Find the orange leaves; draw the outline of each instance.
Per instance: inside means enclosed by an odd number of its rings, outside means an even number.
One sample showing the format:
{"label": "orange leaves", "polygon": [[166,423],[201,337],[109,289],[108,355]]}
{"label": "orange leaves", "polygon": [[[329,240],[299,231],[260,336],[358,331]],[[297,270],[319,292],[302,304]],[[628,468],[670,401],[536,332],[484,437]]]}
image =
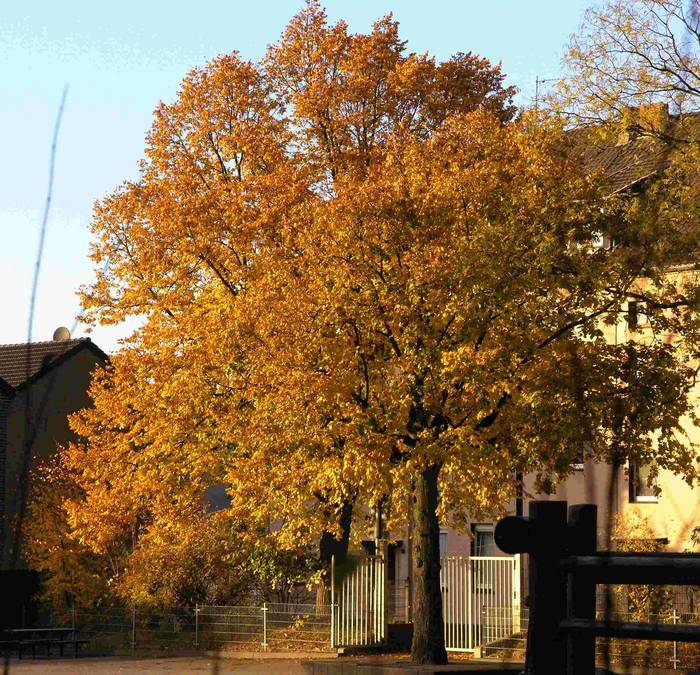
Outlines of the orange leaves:
{"label": "orange leaves", "polygon": [[[74,536],[94,550],[117,557],[121,571],[137,560],[130,583],[143,590],[162,568],[162,551],[187,551],[199,527],[211,538],[219,526],[201,515],[203,494],[210,485],[230,485],[229,537],[251,541],[274,522],[285,545],[308,544],[338,525],[329,521],[343,504],[387,502],[388,512],[398,519],[417,474],[430,464],[443,466],[443,515],[499,509],[510,489],[513,470],[564,472],[578,450],[581,419],[594,426],[602,445],[613,421],[605,400],[617,386],[625,352],[607,347],[597,330],[601,316],[621,302],[638,269],[632,257],[592,250],[591,241],[613,216],[630,235],[643,225],[601,194],[566,152],[565,133],[555,124],[525,116],[516,121],[500,69],[468,53],[439,65],[429,56],[406,55],[394,20],[380,19],[369,35],[351,35],[343,22],[330,27],[321,6],[310,1],[258,65],[225,55],[188,75],[176,100],[157,109],[139,182],[126,184],[96,205],[93,225],[98,279],[83,293],[87,316],[97,321],[117,321],[133,313],[145,320],[93,386],[94,409],[74,419],[74,428],[88,441],[67,451],[66,459],[83,494],[68,504]],[[660,353],[648,353],[647,367],[661,384],[648,395],[672,416],[684,403],[662,397],[677,385]],[[187,532],[187,546],[177,547],[172,532]],[[649,413],[637,428],[652,431],[656,422]],[[571,354],[578,354],[589,368],[577,372]]]}
{"label": "orange leaves", "polygon": [[235,53],[217,57],[204,68],[194,68],[183,82],[177,101],[170,105],[161,103],[155,112],[155,122],[147,138],[147,156],[146,175],[152,173],[180,181],[190,174],[194,186],[204,187],[220,181],[243,180],[279,163],[283,158],[287,135],[284,120],[279,116],[280,106],[274,99],[254,63],[241,61]]}

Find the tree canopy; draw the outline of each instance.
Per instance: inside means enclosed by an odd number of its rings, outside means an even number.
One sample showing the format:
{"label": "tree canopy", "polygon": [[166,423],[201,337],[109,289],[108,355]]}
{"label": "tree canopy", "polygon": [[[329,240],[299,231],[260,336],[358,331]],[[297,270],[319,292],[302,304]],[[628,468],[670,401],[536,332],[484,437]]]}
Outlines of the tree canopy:
{"label": "tree canopy", "polygon": [[[408,54],[391,17],[379,20],[369,34],[352,35],[343,22],[330,26],[320,5],[310,1],[258,65],[227,54],[188,74],[175,101],[157,108],[139,177],[96,204],[93,222],[96,281],[83,290],[86,321],[111,323],[136,314],[145,320],[91,386],[95,407],[76,416],[73,428],[87,440],[62,455],[78,491],[63,502],[74,539],[100,554],[131,541],[116,573],[124,581],[141,565],[154,565],[179,531],[185,539],[223,522],[236,541],[254,540],[269,529],[279,545],[291,548],[317,541],[325,531],[341,536],[338,514],[349,505],[386,504],[390,526],[414,519],[415,602],[414,660],[445,660],[439,590],[438,519],[463,526],[471,516],[499,511],[515,491],[515,472],[538,472],[545,478],[565,477],[582,450],[603,461],[616,455],[647,457],[695,479],[695,454],[680,436],[679,416],[689,413],[697,327],[685,310],[698,302],[695,278],[670,283],[664,273],[681,251],[696,250],[698,231],[636,196],[610,197],[600,176],[586,172],[569,136],[555,123],[526,115],[517,118],[499,68],[469,53],[439,63],[427,55]],[[619,321],[642,272],[658,312],[649,313],[659,332],[679,337],[631,345],[609,341],[605,326]],[[215,518],[202,517],[202,496],[208,485],[228,484],[232,507]],[[615,237],[615,248],[599,246],[601,236]],[[362,529],[363,508],[354,512]]]}

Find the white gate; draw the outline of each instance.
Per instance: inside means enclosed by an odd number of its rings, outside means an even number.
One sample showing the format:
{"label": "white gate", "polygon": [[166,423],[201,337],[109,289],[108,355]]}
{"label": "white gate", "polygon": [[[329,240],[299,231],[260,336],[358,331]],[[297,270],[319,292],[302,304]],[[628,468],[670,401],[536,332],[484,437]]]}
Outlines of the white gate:
{"label": "white gate", "polygon": [[468,558],[456,557],[441,558],[441,571],[440,575],[446,648],[450,651],[472,651],[478,647],[510,636],[520,631],[520,557],[472,557]]}
{"label": "white gate", "polygon": [[[473,557],[468,558],[456,557],[441,557],[440,585],[442,593],[443,615],[446,647],[448,651],[474,651],[477,647],[503,639],[520,632],[520,557]],[[387,571],[386,556],[363,557],[355,569],[344,577],[339,587],[332,586],[332,606],[331,635],[332,647],[381,644],[387,636],[388,611],[387,604]]]}
{"label": "white gate", "polygon": [[339,587],[332,590],[332,605],[334,609],[332,621],[332,646],[374,645],[383,642],[387,634],[386,579],[386,562],[384,556],[369,556],[360,560],[358,566],[344,577]]}

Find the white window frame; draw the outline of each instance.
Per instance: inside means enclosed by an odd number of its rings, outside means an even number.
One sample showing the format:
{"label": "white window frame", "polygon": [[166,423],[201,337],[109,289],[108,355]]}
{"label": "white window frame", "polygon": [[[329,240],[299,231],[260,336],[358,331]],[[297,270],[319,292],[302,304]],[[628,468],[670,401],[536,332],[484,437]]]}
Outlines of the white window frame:
{"label": "white window frame", "polygon": [[478,553],[477,550],[477,534],[481,533],[484,534],[491,534],[494,548],[495,548],[495,536],[494,538],[495,524],[493,523],[472,523],[471,529],[474,536],[474,557],[489,557]]}
{"label": "white window frame", "polygon": [[651,504],[658,503],[658,497],[654,494],[650,495],[642,494],[643,495],[637,494],[637,486],[638,482],[637,473],[639,469],[640,463],[630,461],[628,469],[629,491],[629,503],[649,503]]}

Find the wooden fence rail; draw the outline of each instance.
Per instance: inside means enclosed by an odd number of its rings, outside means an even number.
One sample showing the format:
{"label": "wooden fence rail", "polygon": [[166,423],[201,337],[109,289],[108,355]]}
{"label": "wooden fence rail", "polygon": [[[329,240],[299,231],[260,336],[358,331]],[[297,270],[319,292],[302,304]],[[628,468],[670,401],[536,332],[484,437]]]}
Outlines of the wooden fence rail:
{"label": "wooden fence rail", "polygon": [[532,501],[529,508],[529,517],[507,517],[498,522],[495,532],[496,544],[507,553],[528,553],[530,613],[525,675],[549,675],[554,672],[570,675],[592,675],[595,671],[595,637],[700,642],[700,626],[688,624],[669,625],[597,620],[595,614],[596,584],[700,585],[700,554],[676,553],[655,554],[598,552],[596,540],[597,528],[597,506],[588,504],[571,506],[562,501]]}

